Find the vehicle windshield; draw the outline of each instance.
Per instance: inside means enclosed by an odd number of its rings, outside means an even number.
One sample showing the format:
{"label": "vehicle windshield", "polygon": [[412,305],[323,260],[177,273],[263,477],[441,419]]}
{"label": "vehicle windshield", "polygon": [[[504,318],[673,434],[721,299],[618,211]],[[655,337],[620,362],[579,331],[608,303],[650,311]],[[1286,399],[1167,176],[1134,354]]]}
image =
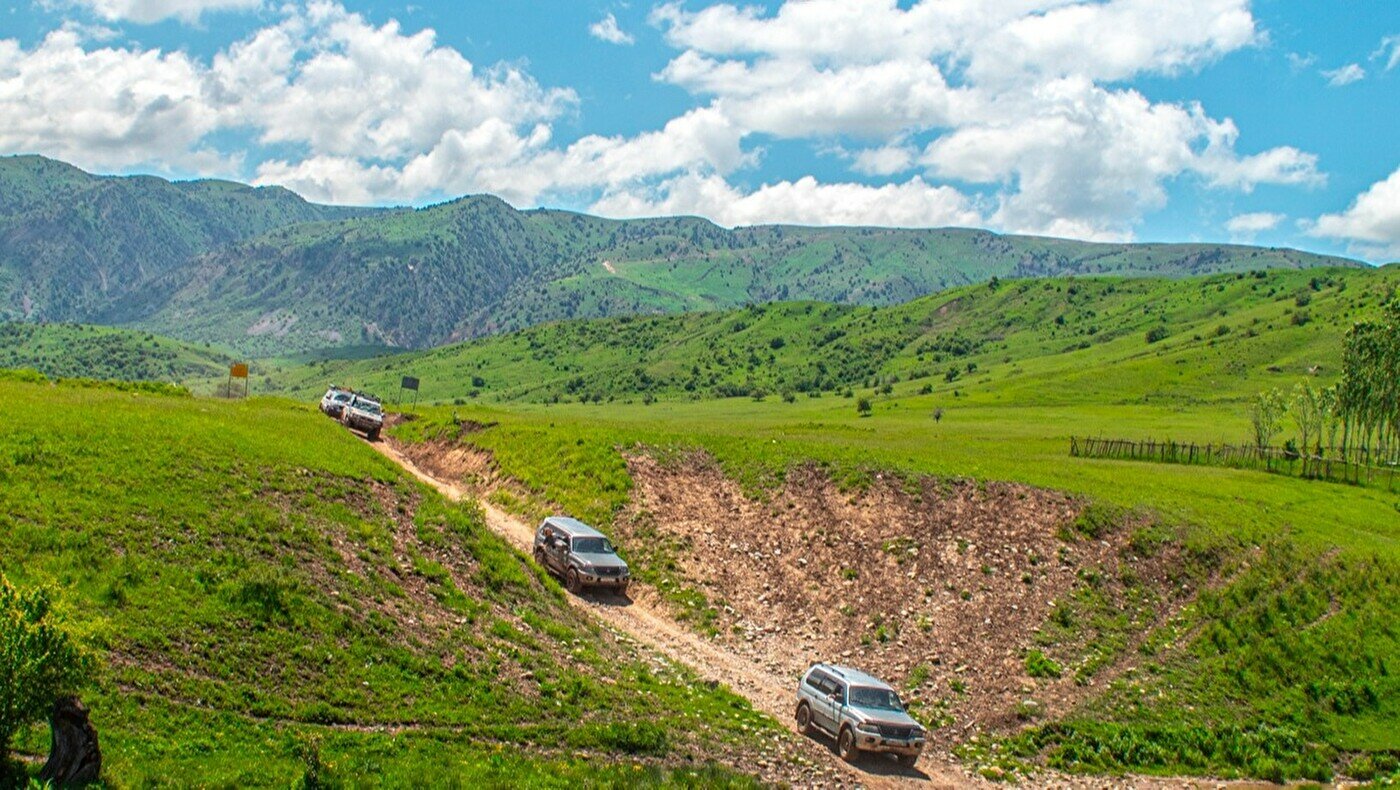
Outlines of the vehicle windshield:
{"label": "vehicle windshield", "polygon": [[349,401],[352,396],[350,393],[341,392],[337,392],[332,396],[332,400],[337,401]]}
{"label": "vehicle windshield", "polygon": [[381,410],[380,404],[373,401],[363,400],[358,400],[352,405],[361,410],[373,414],[379,414]]}
{"label": "vehicle windshield", "polygon": [[849,704],[854,707],[898,711],[904,710],[899,698],[895,692],[887,689],[870,687],[852,686],[849,691]]}
{"label": "vehicle windshield", "polygon": [[611,554],[615,553],[612,545],[606,538],[598,537],[578,537],[573,540],[573,550],[577,553],[600,554]]}

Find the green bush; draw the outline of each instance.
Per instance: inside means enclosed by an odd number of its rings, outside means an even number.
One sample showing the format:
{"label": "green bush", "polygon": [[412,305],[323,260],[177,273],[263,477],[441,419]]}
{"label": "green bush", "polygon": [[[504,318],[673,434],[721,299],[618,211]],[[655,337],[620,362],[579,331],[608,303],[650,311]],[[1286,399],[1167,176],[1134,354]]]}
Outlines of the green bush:
{"label": "green bush", "polygon": [[21,727],[44,719],[55,701],[63,695],[73,693],[86,684],[91,672],[91,659],[55,620],[49,595],[45,590],[20,591],[0,574],[0,760],[7,752],[12,738]]}

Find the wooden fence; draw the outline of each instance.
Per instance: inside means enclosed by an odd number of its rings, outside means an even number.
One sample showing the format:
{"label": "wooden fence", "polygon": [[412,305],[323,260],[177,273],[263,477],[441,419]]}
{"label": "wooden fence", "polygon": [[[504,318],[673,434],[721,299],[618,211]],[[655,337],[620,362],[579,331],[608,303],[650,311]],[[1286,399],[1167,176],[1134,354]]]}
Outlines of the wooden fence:
{"label": "wooden fence", "polygon": [[1384,485],[1391,491],[1395,490],[1400,464],[1396,458],[1367,463],[1355,458],[1344,458],[1334,453],[1305,453],[1289,448],[1150,440],[1138,441],[1106,438],[1070,436],[1070,456],[1075,457],[1162,462],[1166,463],[1195,464],[1259,470],[1302,477],[1365,485]]}

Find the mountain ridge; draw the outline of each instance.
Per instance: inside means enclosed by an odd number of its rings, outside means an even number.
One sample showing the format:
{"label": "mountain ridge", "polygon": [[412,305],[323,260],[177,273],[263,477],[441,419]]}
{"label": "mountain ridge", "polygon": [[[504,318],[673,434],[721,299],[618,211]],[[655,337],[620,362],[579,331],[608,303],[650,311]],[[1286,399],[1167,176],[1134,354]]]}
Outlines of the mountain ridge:
{"label": "mountain ridge", "polygon": [[765,225],[726,229],[698,216],[620,220],[549,208],[518,210],[494,195],[470,195],[412,210],[313,205],[281,187],[254,187],[218,180],[172,182],[153,176],[95,177],[67,164],[36,156],[0,159],[0,225],[0,319],[92,322],[154,331],[187,341],[216,343],[256,357],[366,343],[415,349],[510,331],[555,320],[729,309],[755,303],[804,300],[883,306],[995,278],[1101,275],[1178,277],[1271,268],[1360,267],[1359,261],[1289,249],[1222,244],[1114,244],[1002,234],[980,229]]}

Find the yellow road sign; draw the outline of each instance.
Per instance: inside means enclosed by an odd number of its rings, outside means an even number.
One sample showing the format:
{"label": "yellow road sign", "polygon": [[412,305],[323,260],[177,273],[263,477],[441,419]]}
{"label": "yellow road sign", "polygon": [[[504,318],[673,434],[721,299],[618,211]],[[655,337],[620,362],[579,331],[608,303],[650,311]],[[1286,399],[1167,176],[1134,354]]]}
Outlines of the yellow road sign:
{"label": "yellow road sign", "polygon": [[247,363],[235,363],[230,368],[230,376],[233,378],[248,378],[249,369]]}

